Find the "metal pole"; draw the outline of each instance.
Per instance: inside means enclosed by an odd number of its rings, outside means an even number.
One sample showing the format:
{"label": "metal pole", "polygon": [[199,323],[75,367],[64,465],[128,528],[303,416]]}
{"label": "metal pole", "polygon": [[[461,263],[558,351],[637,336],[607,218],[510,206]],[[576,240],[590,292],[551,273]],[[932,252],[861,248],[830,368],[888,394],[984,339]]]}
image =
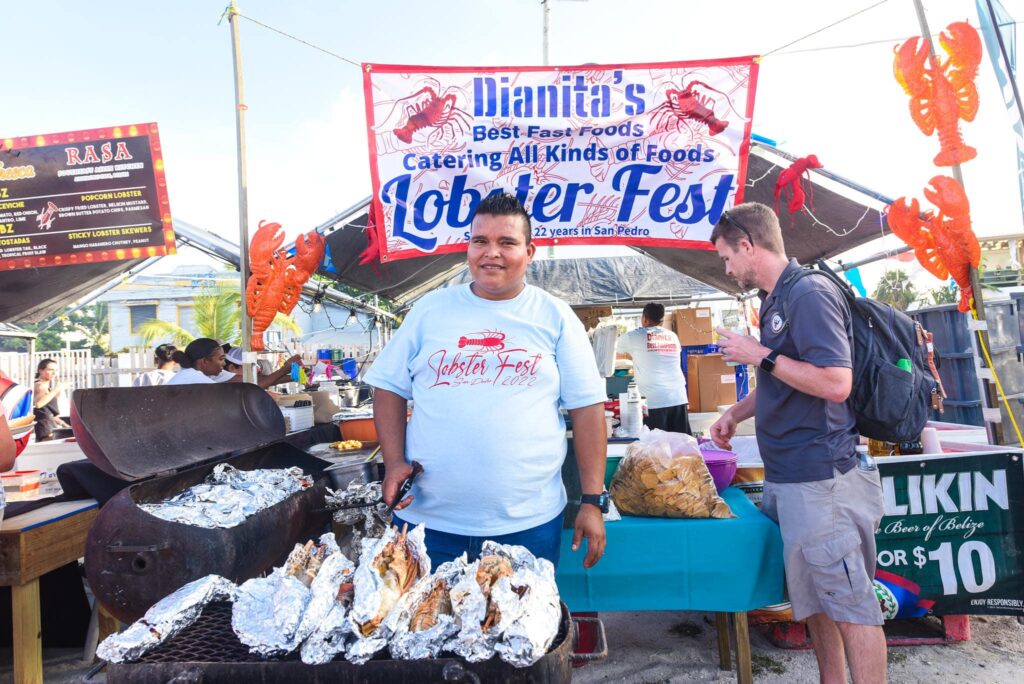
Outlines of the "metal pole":
{"label": "metal pole", "polygon": [[[987,329],[984,324],[985,314],[983,297],[981,285],[976,267],[969,266],[969,278],[974,297],[974,305],[980,326],[977,332],[986,348],[992,350]],[[914,0],[915,7],[922,35],[929,47],[930,57],[933,69],[938,72],[938,62],[923,6],[922,0]],[[983,414],[986,413],[985,408],[999,410],[999,400],[994,382],[983,378],[979,372],[979,386],[983,407]],[[985,420],[989,441],[993,444],[1004,444],[1004,439],[1002,422],[992,422]],[[987,363],[975,344],[976,366],[981,369],[988,369]],[[951,167],[953,178],[963,186],[963,179],[959,163]]]}
{"label": "metal pole", "polygon": [[[244,355],[252,351],[251,343],[252,323],[246,304],[246,285],[250,272],[247,202],[246,152],[245,143],[245,112],[243,79],[241,60],[238,11],[235,1],[231,0],[229,11],[229,20],[231,27],[235,88],[236,122],[238,157],[239,238],[241,285],[241,345]],[[252,364],[243,363],[243,382],[255,382]]]}
{"label": "metal pole", "polygon": [[549,66],[549,35],[550,13],[550,0],[542,0],[543,14],[543,66]]}

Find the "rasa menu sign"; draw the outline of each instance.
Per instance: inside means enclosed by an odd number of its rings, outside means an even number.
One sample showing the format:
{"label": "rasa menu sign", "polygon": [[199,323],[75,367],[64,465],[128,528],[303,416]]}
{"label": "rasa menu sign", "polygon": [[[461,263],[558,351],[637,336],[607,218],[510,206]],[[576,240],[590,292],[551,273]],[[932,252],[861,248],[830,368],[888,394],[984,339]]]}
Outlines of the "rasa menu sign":
{"label": "rasa menu sign", "polygon": [[918,617],[930,612],[940,615],[961,614],[1024,615],[1024,471],[1021,452],[996,452],[937,457],[878,459],[886,511],[876,538],[878,547],[876,589],[886,618]]}
{"label": "rasa menu sign", "polygon": [[162,256],[176,252],[157,125],[149,123],[99,129],[1,139],[0,144],[0,270],[45,267]]}
{"label": "rasa menu sign", "polygon": [[466,250],[472,215],[481,198],[499,191],[515,194],[528,210],[537,244],[617,244],[708,249],[711,230],[725,209],[742,200],[758,67],[755,57],[740,57],[696,62],[570,67],[435,67],[364,64],[364,78],[376,240],[382,261]]}

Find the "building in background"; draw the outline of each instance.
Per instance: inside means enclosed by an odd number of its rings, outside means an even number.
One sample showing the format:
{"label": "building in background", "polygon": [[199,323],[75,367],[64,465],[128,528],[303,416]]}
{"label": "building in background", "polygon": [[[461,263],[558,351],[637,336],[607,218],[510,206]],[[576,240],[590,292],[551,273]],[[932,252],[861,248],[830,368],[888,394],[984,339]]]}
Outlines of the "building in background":
{"label": "building in background", "polygon": [[[110,349],[116,351],[145,346],[138,328],[147,321],[157,319],[173,323],[196,335],[194,319],[194,301],[197,296],[221,288],[239,288],[239,273],[208,266],[183,265],[166,274],[142,274],[102,295],[97,301],[109,304]],[[360,311],[354,315],[350,309],[326,302],[315,308],[307,301],[303,301],[291,313],[302,332],[297,341],[304,348],[314,345],[330,348],[364,347],[368,350],[380,344],[372,317]],[[273,345],[275,332],[268,332],[268,343]],[[295,339],[285,339],[285,344],[295,344]]]}

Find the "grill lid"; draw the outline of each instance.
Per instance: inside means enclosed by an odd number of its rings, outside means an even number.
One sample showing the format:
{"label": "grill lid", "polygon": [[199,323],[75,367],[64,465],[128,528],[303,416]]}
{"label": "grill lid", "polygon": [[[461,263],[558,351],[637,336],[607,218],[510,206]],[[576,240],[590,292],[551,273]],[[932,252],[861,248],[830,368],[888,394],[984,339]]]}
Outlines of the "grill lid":
{"label": "grill lid", "polygon": [[257,385],[244,383],[207,384],[74,390],[71,403],[71,421],[75,436],[88,459],[107,474],[132,482],[156,475],[164,475],[207,462],[218,461],[280,441],[285,436],[285,425],[281,411],[271,397]]}

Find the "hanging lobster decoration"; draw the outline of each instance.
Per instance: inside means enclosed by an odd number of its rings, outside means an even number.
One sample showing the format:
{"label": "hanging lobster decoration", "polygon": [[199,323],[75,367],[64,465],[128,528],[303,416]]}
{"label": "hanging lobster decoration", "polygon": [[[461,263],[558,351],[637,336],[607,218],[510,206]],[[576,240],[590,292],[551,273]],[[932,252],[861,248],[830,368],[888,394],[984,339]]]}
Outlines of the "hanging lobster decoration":
{"label": "hanging lobster decoration", "polygon": [[[813,187],[810,180],[810,169],[816,169],[824,167],[814,154],[795,160],[792,164],[780,173],[774,187],[775,209],[777,215],[781,195],[787,190],[789,191],[788,210],[792,216],[804,208],[805,202],[809,197],[809,206],[813,211]],[[803,176],[807,176],[807,194],[803,189]]]}
{"label": "hanging lobster decoration", "polygon": [[918,199],[897,198],[887,209],[887,221],[893,233],[913,249],[918,260],[925,269],[941,280],[947,280],[951,275],[960,288],[959,310],[965,312],[971,311],[973,295],[969,274],[970,267],[978,268],[982,251],[971,226],[969,202],[962,185],[950,176],[934,176],[924,191],[925,197],[937,208],[938,214],[928,211],[922,216]]}
{"label": "hanging lobster decoration", "polygon": [[325,251],[324,238],[314,231],[300,236],[295,243],[295,254],[289,256],[281,247],[284,240],[284,234],[279,223],[261,222],[252,239],[250,247],[250,267],[251,271],[246,290],[246,306],[253,325],[251,344],[252,350],[261,351],[265,349],[263,334],[269,327],[278,313],[289,315],[297,303],[303,286],[310,278],[323,259]]}
{"label": "hanging lobster decoration", "polygon": [[959,129],[959,120],[973,121],[978,110],[978,95],[974,82],[982,56],[981,42],[976,30],[964,21],[951,24],[940,34],[939,41],[949,57],[943,61],[930,54],[930,42],[920,38],[911,38],[896,48],[894,63],[894,76],[910,98],[909,107],[912,120],[927,137],[937,131],[940,149],[933,162],[938,166],[950,166],[972,160],[978,154],[974,148],[965,144]]}

